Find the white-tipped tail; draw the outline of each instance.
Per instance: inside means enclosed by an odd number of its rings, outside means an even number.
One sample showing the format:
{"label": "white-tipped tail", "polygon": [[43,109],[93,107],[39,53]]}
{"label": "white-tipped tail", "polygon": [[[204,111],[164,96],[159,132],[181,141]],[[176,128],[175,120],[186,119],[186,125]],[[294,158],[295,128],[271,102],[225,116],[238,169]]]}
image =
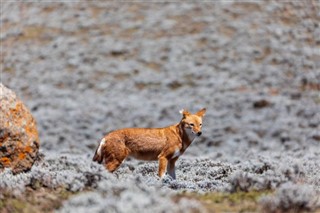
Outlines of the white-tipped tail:
{"label": "white-tipped tail", "polygon": [[105,138],[103,138],[100,143],[99,148],[98,146],[98,151],[97,151],[99,155],[103,154],[101,152],[102,147],[105,145]]}
{"label": "white-tipped tail", "polygon": [[103,138],[100,143],[94,155],[93,160],[94,161],[98,161],[96,162],[101,163],[103,158],[102,157],[102,153],[103,155],[102,150],[103,146],[104,146],[106,141],[105,138]]}

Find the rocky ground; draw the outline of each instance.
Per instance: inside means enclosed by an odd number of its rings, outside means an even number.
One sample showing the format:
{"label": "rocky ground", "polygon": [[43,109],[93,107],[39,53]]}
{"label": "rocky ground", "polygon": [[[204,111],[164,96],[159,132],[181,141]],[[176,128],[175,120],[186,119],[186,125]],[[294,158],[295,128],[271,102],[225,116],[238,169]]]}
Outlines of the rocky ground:
{"label": "rocky ground", "polygon": [[[1,2],[1,82],[15,92],[29,108],[37,121],[40,138],[40,151],[44,156],[29,172],[17,175],[8,170],[0,174],[1,197],[11,196],[22,197],[31,190],[38,192],[42,190],[65,191],[67,195],[54,197],[67,199],[63,202],[54,203],[54,209],[59,212],[202,212],[212,211],[198,196],[217,193],[268,192],[256,201],[258,207],[269,212],[282,211],[320,211],[320,61],[320,3],[315,0],[305,1],[253,1],[243,2],[231,1],[197,2],[102,2]],[[98,142],[104,134],[114,129],[125,127],[160,127],[178,122],[180,118],[179,110],[184,107],[194,112],[202,107],[207,107],[202,136],[193,143],[177,163],[177,181],[167,177],[160,181],[156,175],[157,162],[144,162],[128,158],[114,175],[106,172],[102,166],[91,161]],[[0,205],[3,211],[10,211],[11,206],[4,201]]]}

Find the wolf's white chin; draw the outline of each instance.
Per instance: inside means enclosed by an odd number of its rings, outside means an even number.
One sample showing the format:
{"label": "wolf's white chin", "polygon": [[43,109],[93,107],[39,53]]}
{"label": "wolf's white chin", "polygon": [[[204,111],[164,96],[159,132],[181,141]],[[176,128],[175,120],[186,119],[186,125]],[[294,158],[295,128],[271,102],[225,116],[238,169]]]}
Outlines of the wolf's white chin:
{"label": "wolf's white chin", "polygon": [[190,141],[193,141],[195,139],[196,135],[191,129],[187,128],[185,130]]}

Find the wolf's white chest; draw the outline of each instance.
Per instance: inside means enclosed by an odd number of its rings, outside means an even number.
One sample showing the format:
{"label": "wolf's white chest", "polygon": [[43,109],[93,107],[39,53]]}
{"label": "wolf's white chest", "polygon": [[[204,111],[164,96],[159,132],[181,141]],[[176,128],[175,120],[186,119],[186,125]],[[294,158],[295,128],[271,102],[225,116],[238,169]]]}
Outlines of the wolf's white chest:
{"label": "wolf's white chest", "polygon": [[181,155],[180,149],[177,148],[174,153],[171,159],[178,157]]}

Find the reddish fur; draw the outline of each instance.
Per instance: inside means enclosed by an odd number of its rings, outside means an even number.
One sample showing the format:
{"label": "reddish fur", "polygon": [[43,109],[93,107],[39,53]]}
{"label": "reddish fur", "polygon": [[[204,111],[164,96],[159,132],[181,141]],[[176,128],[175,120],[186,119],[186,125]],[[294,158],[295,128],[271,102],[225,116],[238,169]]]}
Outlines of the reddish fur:
{"label": "reddish fur", "polygon": [[[100,143],[93,158],[94,161],[105,164],[106,169],[112,172],[116,170],[127,156],[132,156],[138,159],[145,160],[159,160],[159,169],[158,174],[161,178],[166,171],[174,178],[175,178],[174,170],[176,161],[180,155],[184,153],[187,148],[191,143],[190,136],[191,135],[186,132],[191,131],[195,134],[201,132],[201,127],[202,119],[206,110],[205,108],[194,114],[192,114],[185,110],[182,113],[183,117],[181,121],[177,124],[162,128],[129,128],[117,130],[110,133],[104,137],[105,141],[101,148],[101,152],[98,152]],[[179,156],[172,158],[177,151],[179,151]],[[192,122],[193,126],[189,126]]]}

